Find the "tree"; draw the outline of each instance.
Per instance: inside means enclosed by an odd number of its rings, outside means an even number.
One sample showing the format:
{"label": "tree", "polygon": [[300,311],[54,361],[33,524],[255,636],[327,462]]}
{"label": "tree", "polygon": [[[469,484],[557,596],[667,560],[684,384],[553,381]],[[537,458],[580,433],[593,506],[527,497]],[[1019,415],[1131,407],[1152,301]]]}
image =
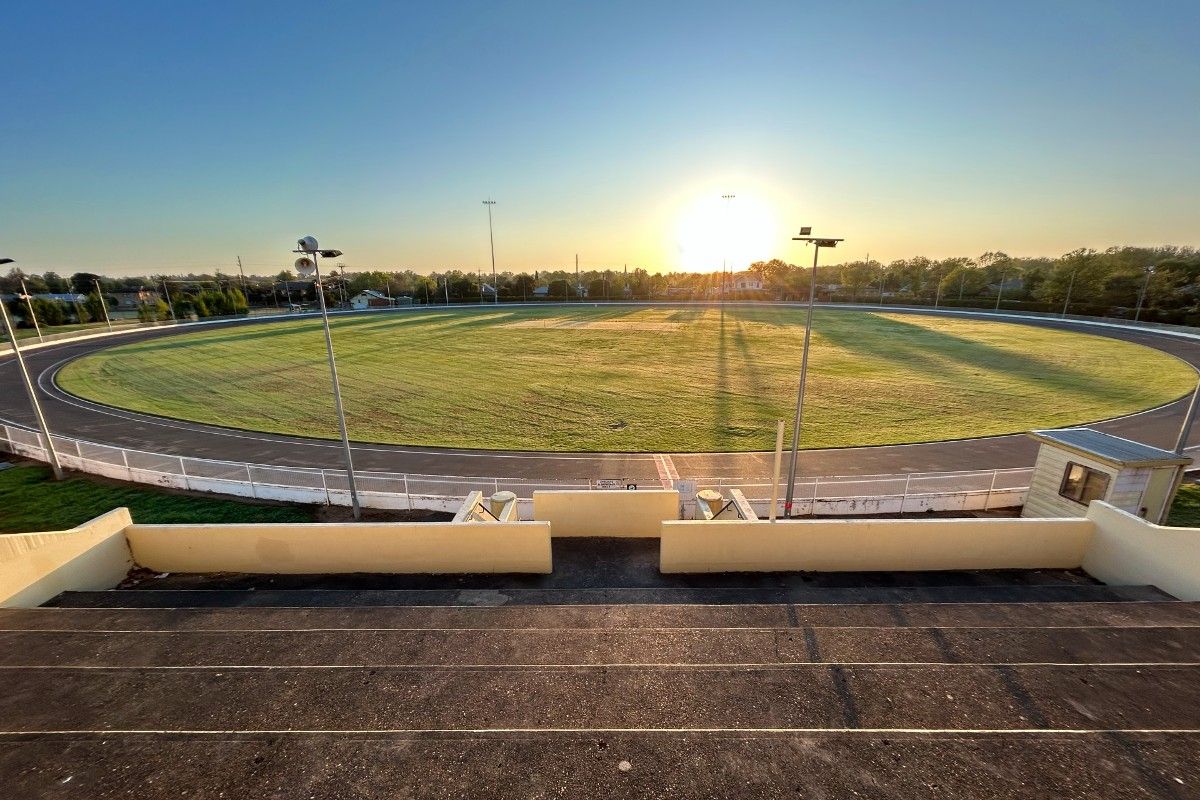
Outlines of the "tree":
{"label": "tree", "polygon": [[872,286],[878,286],[881,275],[881,270],[878,262],[854,261],[842,265],[840,271],[840,278],[842,285],[850,291],[852,300],[856,300],[859,293]]}

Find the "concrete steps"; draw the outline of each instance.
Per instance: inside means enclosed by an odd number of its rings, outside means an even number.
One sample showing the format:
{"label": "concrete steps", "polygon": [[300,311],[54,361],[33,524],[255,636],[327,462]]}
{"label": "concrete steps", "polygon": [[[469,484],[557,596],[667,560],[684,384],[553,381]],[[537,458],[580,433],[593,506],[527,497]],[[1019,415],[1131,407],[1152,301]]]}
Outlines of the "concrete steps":
{"label": "concrete steps", "polygon": [[1068,797],[1196,797],[1200,788],[1200,603],[1173,601],[1151,587],[1039,585],[736,588],[512,589],[482,596],[473,590],[133,590],[66,594],[52,608],[0,610],[0,763],[6,797],[490,797]]}

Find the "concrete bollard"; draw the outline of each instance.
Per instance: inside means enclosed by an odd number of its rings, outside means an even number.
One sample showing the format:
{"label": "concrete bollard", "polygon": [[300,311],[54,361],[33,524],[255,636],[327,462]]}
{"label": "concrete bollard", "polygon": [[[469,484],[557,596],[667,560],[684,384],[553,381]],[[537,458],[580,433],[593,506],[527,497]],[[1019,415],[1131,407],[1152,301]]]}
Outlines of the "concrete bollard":
{"label": "concrete bollard", "polygon": [[723,498],[719,492],[708,488],[697,493],[697,500],[705,504],[708,508],[712,517],[720,512],[723,506]]}

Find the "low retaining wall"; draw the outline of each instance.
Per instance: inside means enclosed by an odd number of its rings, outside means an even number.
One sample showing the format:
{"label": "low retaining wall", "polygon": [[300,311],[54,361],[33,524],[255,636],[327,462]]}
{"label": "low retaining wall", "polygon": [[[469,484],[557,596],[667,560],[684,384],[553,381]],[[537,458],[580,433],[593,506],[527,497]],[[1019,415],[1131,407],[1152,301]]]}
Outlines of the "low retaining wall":
{"label": "low retaining wall", "polygon": [[159,572],[234,572],[267,574],[340,573],[550,573],[552,569],[550,541],[551,526],[544,522],[496,523],[354,523],[225,525],[130,525],[125,532],[135,563]]}
{"label": "low retaining wall", "polygon": [[1087,516],[1095,525],[1096,532],[1084,557],[1082,567],[1094,577],[1109,584],[1146,584],[1153,585],[1183,600],[1200,600],[1200,528],[1176,528],[1157,525],[1097,500],[1089,505]]}
{"label": "low retaining wall", "polygon": [[674,490],[599,491],[587,490],[554,490],[533,492],[533,514],[535,519],[549,521],[555,537],[659,537],[664,520],[678,520],[680,514],[680,494]]}
{"label": "low retaining wall", "polygon": [[132,565],[130,554],[123,532],[131,521],[128,509],[119,508],[72,529],[61,531],[0,535],[0,606],[33,607],[41,604],[66,590],[97,590],[114,588],[123,580]]}
{"label": "low retaining wall", "polygon": [[663,522],[661,533],[660,568],[663,573],[745,571],[910,571],[1000,569],[1073,568],[1081,566],[1094,524],[1087,519],[941,519],[937,520],[803,520],[780,522],[729,520]]}

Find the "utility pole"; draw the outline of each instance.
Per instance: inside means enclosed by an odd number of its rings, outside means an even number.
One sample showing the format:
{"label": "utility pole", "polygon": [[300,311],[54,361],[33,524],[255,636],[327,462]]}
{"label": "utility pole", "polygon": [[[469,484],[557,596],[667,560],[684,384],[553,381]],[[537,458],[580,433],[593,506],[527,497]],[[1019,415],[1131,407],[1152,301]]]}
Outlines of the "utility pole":
{"label": "utility pole", "polygon": [[99,302],[103,311],[104,317],[110,332],[113,330],[112,324],[107,311],[107,304],[103,296],[98,278],[94,280]]}
{"label": "utility pole", "polygon": [[811,236],[811,228],[803,227],[799,237],[793,237],[793,241],[804,241],[814,245],[813,269],[810,277],[809,296],[796,407],[793,429],[789,470],[784,509],[784,518],[790,518],[792,514],[794,487],[798,462],[798,453],[805,396],[808,360],[809,356],[815,299],[816,271],[820,248],[825,247],[834,248],[843,239],[837,238],[820,238]]}
{"label": "utility pole", "polygon": [[30,313],[30,317],[34,324],[35,329],[40,343],[45,341],[40,330],[40,326],[37,320],[35,310],[32,302],[33,298],[29,294],[24,279],[21,277],[20,282],[21,290]]}
{"label": "utility pole", "polygon": [[1078,270],[1072,272],[1067,290],[1063,308],[1060,318],[1064,318],[1067,314],[1074,281]]}
{"label": "utility pole", "polygon": [[494,240],[492,214],[492,207],[495,205],[495,201],[490,199],[481,202],[487,206],[489,226],[489,238],[491,253],[491,258],[493,285],[494,303],[498,305],[498,290],[494,246]]}
{"label": "utility pole", "polygon": [[725,202],[724,227],[723,259],[721,275],[720,300],[723,305],[726,298],[727,284],[726,273],[729,256],[729,216],[730,204],[735,195],[731,193],[727,194],[723,194],[722,198]]}
{"label": "utility pole", "polygon": [[576,287],[576,294],[579,300],[582,301],[582,296],[580,279],[579,258],[578,254],[575,254],[575,263],[577,284]]}
{"label": "utility pole", "polygon": [[237,259],[241,284],[243,294],[249,303],[246,281],[243,269],[242,261],[240,255],[236,257]]}
{"label": "utility pole", "polygon": [[1149,281],[1155,270],[1153,266],[1145,267],[1145,279],[1140,293],[1138,299],[1134,322],[1138,322],[1140,318],[1140,314],[1147,293]]}
{"label": "utility pole", "polygon": [[166,277],[162,276],[161,280],[163,285],[165,295],[166,303],[168,306],[172,321],[176,323],[178,322],[169,292],[169,285]]}
{"label": "utility pole", "polygon": [[[0,302],[0,314],[22,378],[23,384],[29,398],[40,431],[45,443],[45,449],[56,479],[61,481],[64,476],[60,462],[52,441],[49,429],[44,416],[17,340],[16,334],[9,318],[7,308],[4,303]],[[0,263],[12,263],[11,260],[0,260]]]}

